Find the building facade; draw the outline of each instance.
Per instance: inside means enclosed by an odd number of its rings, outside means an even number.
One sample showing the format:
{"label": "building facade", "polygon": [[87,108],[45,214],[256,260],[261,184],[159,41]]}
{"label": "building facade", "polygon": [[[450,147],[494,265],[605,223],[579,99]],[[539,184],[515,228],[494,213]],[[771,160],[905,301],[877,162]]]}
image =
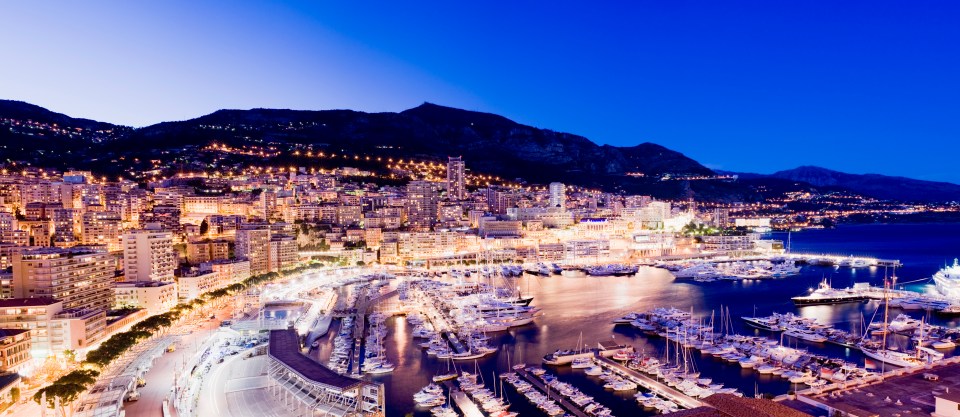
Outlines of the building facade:
{"label": "building facade", "polygon": [[174,271],[178,264],[176,255],[173,248],[173,238],[172,233],[163,231],[142,230],[128,232],[122,235],[123,259],[124,274],[127,281],[172,281],[174,277]]}
{"label": "building facade", "polygon": [[13,296],[17,298],[48,297],[62,301],[64,310],[78,310],[104,311],[112,308],[114,295],[113,291],[115,262],[112,256],[107,253],[81,249],[43,248],[13,254],[13,278],[12,282]]}

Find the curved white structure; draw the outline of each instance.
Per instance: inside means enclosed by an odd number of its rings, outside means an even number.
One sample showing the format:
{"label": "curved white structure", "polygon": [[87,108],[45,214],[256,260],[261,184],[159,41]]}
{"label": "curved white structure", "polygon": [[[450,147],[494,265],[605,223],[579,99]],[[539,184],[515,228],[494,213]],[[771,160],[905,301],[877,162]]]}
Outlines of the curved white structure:
{"label": "curved white structure", "polygon": [[955,259],[953,265],[944,268],[937,272],[933,277],[937,290],[943,295],[954,300],[960,300],[960,266],[957,259]]}

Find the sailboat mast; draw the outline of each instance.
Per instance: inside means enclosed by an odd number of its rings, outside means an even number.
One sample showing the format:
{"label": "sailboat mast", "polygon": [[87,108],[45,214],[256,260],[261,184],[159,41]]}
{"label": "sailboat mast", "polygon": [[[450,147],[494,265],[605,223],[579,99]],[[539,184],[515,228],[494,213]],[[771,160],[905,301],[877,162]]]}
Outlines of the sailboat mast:
{"label": "sailboat mast", "polygon": [[[882,343],[882,349],[886,349],[887,347],[888,319],[889,309],[889,301],[888,292],[889,280],[885,279],[884,282],[884,321]],[[894,271],[894,277],[895,275],[895,269]]]}
{"label": "sailboat mast", "polygon": [[921,319],[920,328],[920,337],[918,341],[917,340],[916,357],[919,361],[920,358],[921,348],[925,337],[924,332],[924,318]]}

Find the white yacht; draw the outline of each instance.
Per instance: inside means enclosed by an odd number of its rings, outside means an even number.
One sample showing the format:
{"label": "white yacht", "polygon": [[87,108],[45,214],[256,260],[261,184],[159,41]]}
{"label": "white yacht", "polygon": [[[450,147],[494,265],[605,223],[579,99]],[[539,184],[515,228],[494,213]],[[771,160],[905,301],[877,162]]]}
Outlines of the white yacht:
{"label": "white yacht", "polygon": [[817,343],[821,343],[826,341],[828,339],[824,336],[804,329],[798,328],[790,328],[785,331],[783,335],[807,341]]}
{"label": "white yacht", "polygon": [[953,265],[945,267],[936,273],[933,277],[937,290],[943,295],[955,301],[960,299],[960,264],[958,264],[958,259],[955,259]]}
{"label": "white yacht", "polygon": [[931,361],[942,358],[942,354],[936,352],[930,353],[929,349],[923,348],[919,348],[917,354],[913,354],[885,349],[874,349],[862,348],[862,352],[866,356],[881,362],[900,367],[908,368],[923,367]]}
{"label": "white yacht", "polygon": [[831,288],[827,280],[823,280],[817,289],[812,291],[809,295],[793,297],[793,302],[798,305],[811,305],[834,304],[853,302],[861,302],[867,300],[868,297],[858,292],[851,289],[835,289]]}

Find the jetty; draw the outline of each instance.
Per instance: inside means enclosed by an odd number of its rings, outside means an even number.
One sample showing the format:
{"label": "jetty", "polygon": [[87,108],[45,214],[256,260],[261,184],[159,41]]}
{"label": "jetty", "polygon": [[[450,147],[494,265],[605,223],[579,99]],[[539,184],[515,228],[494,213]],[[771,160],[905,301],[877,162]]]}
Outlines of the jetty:
{"label": "jetty", "polygon": [[476,404],[476,403],[471,400],[466,393],[458,389],[450,388],[451,398],[463,415],[465,417],[484,417],[483,413]]}
{"label": "jetty", "polygon": [[540,379],[531,374],[525,369],[520,369],[515,372],[540,391],[546,394],[550,399],[554,401],[574,416],[579,417],[589,417],[586,413],[574,404],[566,399],[554,390],[550,390]]}
{"label": "jetty", "polygon": [[475,402],[471,400],[467,394],[458,388],[452,380],[447,380],[442,383],[447,389],[453,402],[465,417],[486,417],[480,409]]}
{"label": "jetty", "polygon": [[597,355],[596,362],[602,367],[608,369],[628,378],[651,392],[672,401],[683,408],[691,409],[702,406],[701,402],[677,390],[629,368],[609,358],[604,357]]}

